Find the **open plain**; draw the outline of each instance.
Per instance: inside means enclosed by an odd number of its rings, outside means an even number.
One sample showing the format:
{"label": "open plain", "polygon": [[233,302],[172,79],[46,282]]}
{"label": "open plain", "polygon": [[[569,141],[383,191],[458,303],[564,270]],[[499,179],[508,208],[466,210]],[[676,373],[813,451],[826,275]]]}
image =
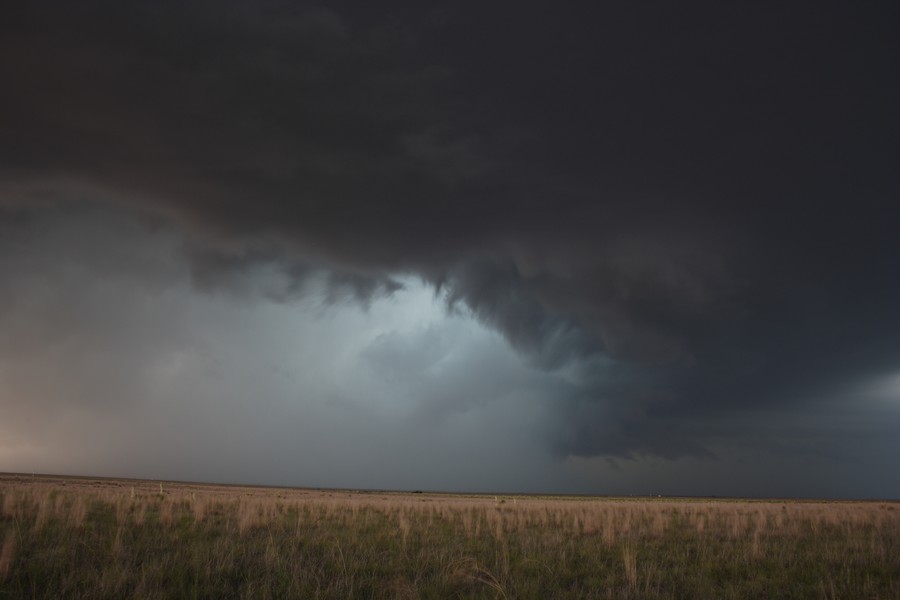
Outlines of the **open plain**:
{"label": "open plain", "polygon": [[267,488],[119,479],[101,479],[6,474],[0,478],[0,598],[548,598],[900,598],[900,504],[893,502],[510,496]]}

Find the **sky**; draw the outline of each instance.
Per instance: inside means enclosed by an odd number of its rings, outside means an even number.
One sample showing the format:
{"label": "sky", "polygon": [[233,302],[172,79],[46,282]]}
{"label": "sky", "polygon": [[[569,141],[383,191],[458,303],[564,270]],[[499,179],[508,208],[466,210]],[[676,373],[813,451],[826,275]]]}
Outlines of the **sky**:
{"label": "sky", "polygon": [[900,123],[900,6],[895,2],[834,3],[606,2],[539,3],[90,0],[4,3],[0,16],[0,470],[313,487],[496,492],[900,498]]}

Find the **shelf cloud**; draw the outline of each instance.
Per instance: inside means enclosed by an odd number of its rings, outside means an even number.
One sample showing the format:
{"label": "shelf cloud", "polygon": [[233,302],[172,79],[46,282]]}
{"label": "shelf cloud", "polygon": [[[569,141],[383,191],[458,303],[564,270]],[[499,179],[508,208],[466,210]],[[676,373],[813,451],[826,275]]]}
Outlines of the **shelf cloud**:
{"label": "shelf cloud", "polygon": [[[144,474],[174,471],[186,477],[346,486],[534,490],[620,491],[656,485],[683,493],[708,492],[888,496],[900,489],[877,477],[900,426],[894,381],[900,367],[900,211],[897,6],[892,3],[779,7],[659,4],[513,8],[452,2],[439,5],[281,2],[50,2],[3,8],[0,29],[0,244],[0,402],[13,425],[0,426],[0,468],[27,469],[27,459],[52,469],[128,471],[128,466],[101,457],[131,438],[102,424],[147,422],[155,436],[171,426],[172,443],[154,455],[153,437],[138,439],[129,460]],[[306,456],[330,440],[334,445],[320,460],[259,470],[266,457]],[[240,456],[216,440],[220,430],[248,451]],[[65,423],[89,430],[94,452]]]}

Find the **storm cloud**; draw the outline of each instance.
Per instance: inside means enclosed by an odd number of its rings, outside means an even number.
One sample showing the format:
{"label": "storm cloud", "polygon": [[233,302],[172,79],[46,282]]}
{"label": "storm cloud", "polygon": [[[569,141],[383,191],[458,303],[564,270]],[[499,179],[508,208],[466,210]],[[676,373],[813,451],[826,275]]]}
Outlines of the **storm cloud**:
{"label": "storm cloud", "polygon": [[[291,439],[338,440],[319,466],[264,472],[264,481],[378,487],[566,489],[604,492],[581,477],[593,469],[622,491],[658,482],[682,493],[722,478],[729,464],[753,483],[720,483],[735,494],[753,492],[770,464],[793,465],[763,493],[897,495],[896,484],[854,479],[849,472],[875,474],[897,444],[900,398],[890,383],[900,372],[900,171],[900,79],[896,75],[898,8],[892,3],[792,5],[644,4],[479,6],[463,2],[438,5],[275,2],[94,2],[33,2],[4,8],[0,25],[0,203],[0,368],[4,411],[18,419],[5,447],[35,446],[45,424],[87,414],[83,427],[101,429],[102,419],[175,423],[173,437],[182,440],[206,415],[248,448],[267,438],[253,461],[310,453]],[[207,458],[183,476],[240,479],[258,472],[212,442],[217,428],[204,425]],[[166,471],[191,451],[174,443],[167,458],[151,459],[151,438],[131,457],[143,473]],[[398,440],[398,449],[368,454],[377,466],[354,463],[381,438]],[[76,466],[126,471],[127,465],[101,462],[99,451]],[[411,448],[420,448],[437,475],[408,465]],[[398,316],[428,304],[427,314],[412,327]],[[496,457],[492,472],[477,473],[475,454]],[[291,437],[286,422],[320,424],[315,427]],[[20,452],[0,467],[26,469]],[[670,473],[686,473],[680,488]]]}

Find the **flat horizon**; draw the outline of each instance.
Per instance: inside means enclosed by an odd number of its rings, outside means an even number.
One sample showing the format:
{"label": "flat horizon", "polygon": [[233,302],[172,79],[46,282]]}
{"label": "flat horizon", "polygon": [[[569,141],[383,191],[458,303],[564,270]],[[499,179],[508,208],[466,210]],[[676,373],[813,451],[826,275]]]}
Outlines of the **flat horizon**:
{"label": "flat horizon", "polygon": [[620,499],[719,500],[727,501],[736,500],[758,501],[858,502],[900,502],[900,498],[809,497],[747,496],[724,496],[712,494],[674,495],[647,493],[614,494],[554,493],[503,491],[444,490],[436,489],[391,489],[344,487],[325,487],[215,481],[142,478],[137,477],[40,473],[8,472],[0,472],[0,478],[13,477],[24,480],[41,479],[72,479],[84,481],[127,482],[141,482],[151,484],[167,483],[183,485],[192,485],[213,487],[334,492],[342,492],[368,494],[374,493],[412,495],[500,497],[588,498],[607,499]]}

